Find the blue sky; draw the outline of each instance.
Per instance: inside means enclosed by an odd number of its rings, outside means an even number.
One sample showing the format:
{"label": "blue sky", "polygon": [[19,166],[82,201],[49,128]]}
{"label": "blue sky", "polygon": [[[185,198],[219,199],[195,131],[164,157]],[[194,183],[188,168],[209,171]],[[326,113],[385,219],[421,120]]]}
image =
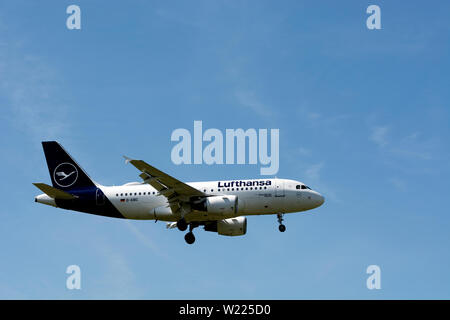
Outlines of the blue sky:
{"label": "blue sky", "polygon": [[[0,299],[111,299],[122,298],[145,299],[389,299],[450,298],[449,213],[447,204],[449,185],[449,71],[449,3],[445,1],[347,1],[343,2],[267,1],[97,1],[3,1],[0,5],[0,98],[2,202],[0,232]],[[32,202],[39,192],[31,182],[50,182],[40,141],[57,139],[96,181],[109,185],[139,180],[137,170],[123,162],[122,154],[141,159],[182,180],[193,181],[259,177],[259,165],[174,165],[170,159],[172,131],[178,128],[193,130],[193,120],[203,120],[203,128],[276,128],[280,130],[280,169],[277,176],[303,181],[326,196],[326,204],[310,213],[286,215],[287,233],[279,233],[275,216],[250,217],[247,236],[229,238],[196,229],[197,242],[192,246],[185,245],[182,232],[166,230],[163,222],[118,220],[50,208]],[[82,290],[66,290],[66,266],[79,264],[82,274]],[[72,4],[81,6],[82,30],[66,29],[66,7]],[[371,4],[380,5],[382,30],[366,29],[366,8]],[[382,290],[366,289],[366,268],[373,264],[380,266]]]}

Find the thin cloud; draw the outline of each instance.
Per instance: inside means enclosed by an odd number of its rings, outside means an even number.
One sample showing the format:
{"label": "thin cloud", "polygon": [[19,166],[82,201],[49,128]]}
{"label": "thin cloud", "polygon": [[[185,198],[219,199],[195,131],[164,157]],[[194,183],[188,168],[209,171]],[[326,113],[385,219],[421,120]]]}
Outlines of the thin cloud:
{"label": "thin cloud", "polygon": [[322,171],[325,166],[324,162],[320,162],[314,164],[308,165],[304,171],[304,176],[306,180],[304,182],[314,189],[320,192],[327,198],[332,200],[336,202],[340,202],[339,198],[334,190],[336,189],[328,186],[323,180],[321,176]]}
{"label": "thin cloud", "polygon": [[314,182],[318,182],[320,179],[320,173],[323,167],[323,162],[315,164],[314,164],[308,167],[305,172],[305,175],[307,179]]}
{"label": "thin cloud", "polygon": [[434,145],[432,141],[418,141],[422,134],[419,132],[414,132],[405,136],[404,138],[398,138],[396,139],[389,137],[391,130],[388,126],[377,126],[372,128],[369,139],[386,152],[390,154],[405,158],[409,158],[423,160],[428,160],[432,159],[432,155],[430,149],[434,149]]}
{"label": "thin cloud", "polygon": [[397,190],[401,191],[405,191],[406,189],[406,182],[401,179],[400,179],[396,177],[393,177],[388,180]]}
{"label": "thin cloud", "polygon": [[268,107],[259,100],[253,92],[249,91],[239,91],[235,93],[235,95],[239,103],[243,106],[249,109],[259,115],[265,117],[269,117],[273,115],[273,113],[270,109],[269,107]]}
{"label": "thin cloud", "polygon": [[389,132],[389,128],[385,126],[378,126],[373,128],[369,139],[380,147],[385,147],[388,143],[388,138],[387,136]]}
{"label": "thin cloud", "polygon": [[322,117],[320,113],[315,112],[311,112],[307,114],[307,116],[309,119],[315,121],[313,120],[318,120]]}
{"label": "thin cloud", "polygon": [[125,220],[125,224],[127,227],[138,240],[145,246],[150,249],[156,254],[163,257],[168,258],[168,255],[164,252],[162,252],[156,244],[147,236],[140,231],[133,223],[128,220]]}
{"label": "thin cloud", "polygon": [[335,133],[337,132],[336,129],[345,128],[346,122],[352,116],[348,114],[336,114],[322,113],[317,110],[319,109],[309,105],[309,104],[305,102],[296,109],[296,115],[299,121],[301,121],[306,125],[310,127],[317,128],[324,127],[322,128],[327,128],[328,131]]}
{"label": "thin cloud", "polygon": [[63,131],[67,132],[67,124],[66,117],[68,110],[68,106],[62,101],[60,84],[61,80],[51,66],[38,56],[28,54],[23,43],[10,40],[4,40],[0,46],[0,94],[6,102],[6,108],[5,110],[8,115],[5,120],[10,122],[16,129],[26,132],[33,137],[54,137],[60,135]]}
{"label": "thin cloud", "polygon": [[101,277],[94,287],[96,288],[93,294],[95,299],[126,299],[141,297],[144,292],[138,287],[136,277],[131,266],[130,266],[126,257],[110,245],[106,243],[99,245],[97,242],[97,249],[99,250],[100,256],[104,259],[105,267]]}
{"label": "thin cloud", "polygon": [[297,150],[298,155],[301,156],[310,156],[311,154],[311,150],[308,149],[303,147],[299,147]]}

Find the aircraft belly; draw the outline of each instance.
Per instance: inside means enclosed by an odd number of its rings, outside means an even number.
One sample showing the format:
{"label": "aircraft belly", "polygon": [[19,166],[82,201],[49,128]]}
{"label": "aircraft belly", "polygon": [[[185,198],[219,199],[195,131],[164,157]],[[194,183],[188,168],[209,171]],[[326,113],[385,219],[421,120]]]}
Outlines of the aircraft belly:
{"label": "aircraft belly", "polygon": [[162,206],[165,202],[159,201],[144,201],[138,202],[140,201],[130,202],[121,202],[120,201],[115,203],[115,204],[120,213],[127,219],[144,220],[150,220],[155,219],[155,215],[153,214],[152,209],[156,207]]}

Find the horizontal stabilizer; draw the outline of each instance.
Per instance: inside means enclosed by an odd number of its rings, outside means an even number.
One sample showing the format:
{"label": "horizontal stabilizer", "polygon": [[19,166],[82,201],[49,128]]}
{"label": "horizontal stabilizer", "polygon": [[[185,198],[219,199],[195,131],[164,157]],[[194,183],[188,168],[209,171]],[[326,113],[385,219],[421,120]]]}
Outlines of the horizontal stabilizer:
{"label": "horizontal stabilizer", "polygon": [[77,197],[71,194],[58,189],[43,183],[32,183],[43,192],[49,196],[54,199],[60,199],[69,200],[77,198]]}

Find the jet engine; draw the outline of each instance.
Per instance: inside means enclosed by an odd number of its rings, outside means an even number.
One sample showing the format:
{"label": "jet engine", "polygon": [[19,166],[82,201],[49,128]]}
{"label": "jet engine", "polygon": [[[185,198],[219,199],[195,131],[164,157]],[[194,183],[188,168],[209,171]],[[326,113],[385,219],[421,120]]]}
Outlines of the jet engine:
{"label": "jet engine", "polygon": [[229,214],[233,214],[237,212],[237,208],[238,202],[237,196],[233,195],[226,195],[222,196],[215,196],[207,197],[204,204],[205,208],[208,213],[228,215]]}
{"label": "jet engine", "polygon": [[238,236],[245,235],[247,230],[247,221],[246,217],[234,217],[236,218],[231,218],[212,222],[205,225],[205,230],[208,231],[216,232],[221,235],[228,236]]}

